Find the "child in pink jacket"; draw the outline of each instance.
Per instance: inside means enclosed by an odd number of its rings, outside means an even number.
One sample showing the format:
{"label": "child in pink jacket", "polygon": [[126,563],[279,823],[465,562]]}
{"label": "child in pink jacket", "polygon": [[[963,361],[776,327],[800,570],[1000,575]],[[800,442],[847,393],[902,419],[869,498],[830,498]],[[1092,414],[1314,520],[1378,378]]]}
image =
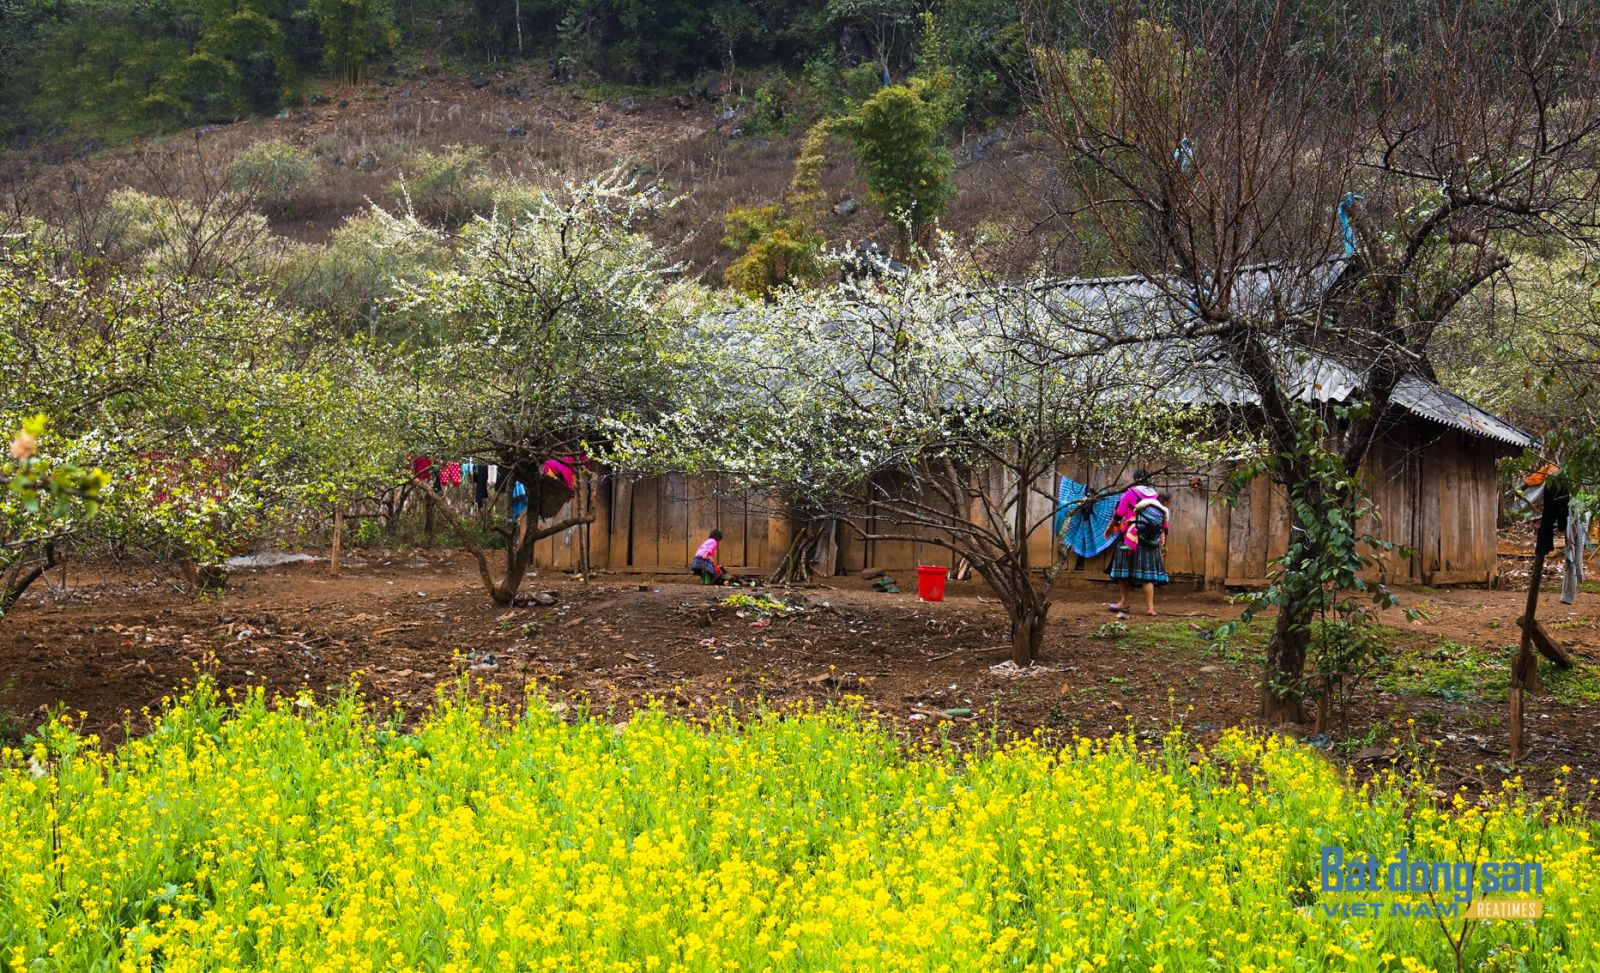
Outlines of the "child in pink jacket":
{"label": "child in pink jacket", "polygon": [[718,561],[718,555],[722,533],[719,529],[713,529],[708,537],[696,550],[691,563],[691,571],[699,577],[704,585],[723,583],[724,571]]}

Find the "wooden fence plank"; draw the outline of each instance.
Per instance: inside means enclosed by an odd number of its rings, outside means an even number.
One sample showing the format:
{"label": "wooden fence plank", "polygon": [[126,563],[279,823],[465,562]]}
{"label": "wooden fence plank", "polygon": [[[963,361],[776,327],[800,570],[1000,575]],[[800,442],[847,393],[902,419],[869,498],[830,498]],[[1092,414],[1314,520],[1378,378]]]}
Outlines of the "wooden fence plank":
{"label": "wooden fence plank", "polygon": [[660,550],[659,507],[660,479],[651,477],[635,481],[633,488],[632,555],[630,563],[634,566],[657,566],[661,565]]}
{"label": "wooden fence plank", "polygon": [[735,566],[747,566],[747,556],[745,532],[745,504],[741,497],[730,495],[719,496],[717,504],[718,524],[724,534],[721,547],[723,563]]}
{"label": "wooden fence plank", "polygon": [[763,498],[751,497],[746,500],[745,523],[745,564],[766,573],[776,569],[775,559],[769,549],[769,536],[768,502]]}
{"label": "wooden fence plank", "polygon": [[587,530],[589,565],[590,570],[610,565],[611,507],[609,486],[612,477],[586,473],[582,485],[585,494],[587,509],[596,518]]}
{"label": "wooden fence plank", "polygon": [[1230,537],[1233,509],[1224,502],[1219,489],[1210,489],[1208,484],[1207,496],[1204,583],[1207,588],[1222,585],[1228,575],[1230,551]]}
{"label": "wooden fence plank", "polygon": [[1169,567],[1169,572],[1204,579],[1207,569],[1207,552],[1210,513],[1209,492],[1203,484],[1197,488],[1186,483],[1173,490],[1173,519],[1169,531],[1169,542],[1174,533],[1178,535],[1176,568]]}
{"label": "wooden fence plank", "polygon": [[695,547],[701,538],[690,539],[690,499],[687,479],[678,473],[658,478],[658,522],[660,537],[657,547],[657,562],[663,566],[680,565],[686,570]]}
{"label": "wooden fence plank", "polygon": [[603,566],[611,568],[626,567],[632,563],[633,519],[632,503],[634,481],[630,478],[618,476],[611,479],[609,487],[610,528],[609,557]]}
{"label": "wooden fence plank", "polygon": [[[692,559],[693,553],[717,526],[717,506],[715,493],[719,485],[714,482],[690,481],[686,486],[688,501],[688,557]],[[686,567],[689,562],[685,560]]]}

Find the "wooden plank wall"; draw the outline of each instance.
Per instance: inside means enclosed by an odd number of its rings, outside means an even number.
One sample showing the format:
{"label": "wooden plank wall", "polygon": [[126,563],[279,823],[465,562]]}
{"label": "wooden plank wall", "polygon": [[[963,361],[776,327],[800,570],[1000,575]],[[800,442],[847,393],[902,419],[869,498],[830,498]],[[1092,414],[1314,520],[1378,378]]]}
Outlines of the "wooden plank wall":
{"label": "wooden plank wall", "polygon": [[606,507],[597,502],[598,478],[588,473],[580,473],[577,491],[572,499],[552,518],[552,522],[594,511],[598,517],[594,525],[571,527],[534,543],[534,565],[564,571],[578,571],[583,569],[582,550],[586,532],[589,545],[589,562],[593,565],[603,565],[609,561],[610,527],[604,518]]}
{"label": "wooden plank wall", "polygon": [[1417,491],[1421,466],[1417,450],[1418,438],[1414,430],[1400,430],[1375,443],[1365,470],[1366,485],[1375,505],[1376,517],[1363,519],[1361,529],[1396,545],[1396,549],[1378,556],[1377,570],[1369,572],[1377,579],[1387,583],[1410,583],[1417,580],[1420,558],[1401,558],[1400,546],[1414,547],[1417,511]]}
{"label": "wooden plank wall", "polygon": [[[1392,583],[1443,584],[1492,581],[1496,570],[1497,452],[1489,443],[1449,430],[1406,427],[1376,444],[1364,474],[1381,516],[1366,529],[1395,545],[1413,548],[1417,556],[1408,562],[1395,551],[1382,558],[1371,575]],[[635,480],[605,475],[590,478],[588,499],[598,519],[589,532],[590,561],[596,569],[669,574],[685,571],[693,551],[714,526],[723,529],[722,561],[727,567],[753,574],[776,569],[794,530],[774,504],[672,476]],[[1211,585],[1256,586],[1265,583],[1271,562],[1288,548],[1289,512],[1285,492],[1264,478],[1248,485],[1232,508],[1222,502],[1223,470],[1196,483],[1180,477],[1154,484],[1171,495],[1172,522],[1167,551],[1167,567],[1173,578]],[[837,572],[845,575],[876,569],[910,573],[920,563],[951,564],[954,558],[940,546],[913,540],[866,540],[841,524],[837,536]],[[1058,472],[1096,488],[1128,481],[1129,465],[1075,456],[1062,459]],[[578,528],[538,542],[537,565],[575,571],[582,546]],[[1088,560],[1071,555],[1062,576],[1104,580],[1110,553]],[[1042,518],[1053,507],[1055,477],[1045,477],[1029,495],[1030,519]],[[1048,522],[1030,538],[1030,558],[1040,566],[1048,563],[1053,540]],[[863,512],[869,531],[906,532],[887,522],[868,504]],[[998,471],[991,474],[987,489],[992,497],[1013,493]],[[559,516],[583,507],[584,491]]]}
{"label": "wooden plank wall", "polygon": [[1449,584],[1486,580],[1485,564],[1493,565],[1496,557],[1497,479],[1493,454],[1462,447],[1466,437],[1451,432],[1423,445],[1419,457],[1427,488],[1420,493],[1415,529],[1419,553],[1416,576],[1426,584]]}
{"label": "wooden plank wall", "polygon": [[1288,531],[1288,501],[1282,490],[1265,478],[1257,478],[1242,490],[1229,514],[1226,569],[1222,583],[1226,585],[1249,586],[1265,583],[1270,563],[1287,549]]}
{"label": "wooden plank wall", "polygon": [[[1203,482],[1199,487],[1190,484],[1188,477],[1179,477],[1168,481],[1157,480],[1154,485],[1159,489],[1169,494],[1170,523],[1165,558],[1167,569],[1170,575],[1200,579],[1206,575],[1207,553],[1206,547],[1211,533],[1208,522],[1212,513],[1209,486]],[[1179,524],[1190,525],[1185,529],[1176,529]]]}
{"label": "wooden plank wall", "polygon": [[[679,475],[637,479],[617,476],[593,476],[589,497],[597,521],[589,528],[591,562],[595,568],[627,572],[672,574],[686,572],[694,551],[715,527],[724,532],[719,560],[727,568],[754,571],[771,570],[784,551],[771,552],[770,504],[723,495],[716,484],[704,484]],[[560,570],[578,570],[579,528],[573,528],[535,544],[535,565]],[[567,517],[582,508],[584,497],[581,492],[557,517]],[[780,530],[777,540],[786,547],[789,535]],[[603,537],[603,546],[595,541],[598,534]]]}

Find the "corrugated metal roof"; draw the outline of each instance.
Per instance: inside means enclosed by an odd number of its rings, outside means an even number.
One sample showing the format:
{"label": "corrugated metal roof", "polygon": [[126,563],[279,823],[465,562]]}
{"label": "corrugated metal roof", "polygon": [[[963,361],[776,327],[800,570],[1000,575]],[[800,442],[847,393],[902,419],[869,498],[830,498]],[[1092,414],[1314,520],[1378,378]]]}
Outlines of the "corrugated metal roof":
{"label": "corrugated metal roof", "polygon": [[1459,396],[1436,384],[1414,376],[1407,376],[1394,391],[1394,402],[1413,414],[1462,431],[1498,441],[1514,447],[1523,448],[1533,445],[1534,440],[1528,433],[1474,405]]}
{"label": "corrugated metal roof", "polygon": [[[1439,385],[1415,375],[1403,377],[1392,394],[1391,405],[1419,418],[1520,449],[1534,444],[1530,434],[1484,410]],[[1258,395],[1227,361],[1218,359],[1208,366],[1191,368],[1188,375],[1166,387],[1169,400],[1193,404],[1253,405],[1259,402]],[[1294,395],[1301,401],[1340,404],[1355,400],[1362,386],[1362,376],[1355,370],[1327,356],[1302,354],[1302,373],[1295,382]]]}
{"label": "corrugated metal roof", "polygon": [[[996,301],[973,312],[985,316],[1013,313],[1033,303],[1057,320],[1076,320],[1099,334],[1138,338],[1154,324],[1193,314],[1150,280],[1136,276],[1095,278],[1068,278],[1037,284],[1025,290],[1011,287],[996,288]],[[1166,381],[1164,393],[1170,401],[1194,404],[1253,405],[1260,399],[1217,341],[1203,338],[1169,357],[1172,372]],[[1534,444],[1531,435],[1425,378],[1414,375],[1404,377],[1392,395],[1392,404],[1419,418],[1519,449]],[[1266,264],[1244,271],[1233,284],[1234,307],[1288,300],[1307,306],[1314,305],[1344,263],[1344,258],[1334,258],[1306,270],[1279,264]],[[1297,347],[1284,349],[1282,366],[1296,398],[1302,401],[1339,404],[1353,401],[1367,382],[1362,370],[1327,353]],[[1101,366],[1115,368],[1125,355],[1142,355],[1143,342],[1118,345],[1102,355]],[[713,313],[702,324],[724,317]],[[735,317],[749,312],[733,311]]]}
{"label": "corrugated metal roof", "polygon": [[[1039,297],[1057,313],[1076,314],[1108,324],[1120,320],[1124,334],[1160,317],[1184,316],[1191,313],[1150,282],[1141,277],[1067,278],[1035,288]],[[1417,417],[1516,448],[1524,448],[1535,443],[1529,434],[1435,383],[1415,374],[1404,377],[1393,393],[1392,404]],[[1258,396],[1216,343],[1192,347],[1181,374],[1176,374],[1166,390],[1173,402],[1245,405],[1259,402]],[[1343,403],[1356,399],[1366,383],[1365,372],[1328,354],[1301,348],[1285,349],[1283,367],[1296,398],[1306,402]],[[1298,294],[1304,304],[1314,304],[1320,291],[1330,284],[1344,261],[1338,257],[1303,272],[1274,263],[1246,270],[1234,284],[1233,304],[1237,307]]]}

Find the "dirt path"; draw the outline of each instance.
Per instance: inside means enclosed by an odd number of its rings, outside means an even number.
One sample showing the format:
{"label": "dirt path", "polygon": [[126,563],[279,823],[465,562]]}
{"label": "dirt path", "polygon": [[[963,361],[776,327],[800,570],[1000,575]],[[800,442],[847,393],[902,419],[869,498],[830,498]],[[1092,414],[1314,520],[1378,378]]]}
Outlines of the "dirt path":
{"label": "dirt path", "polygon": [[[264,685],[275,691],[339,689],[358,678],[365,690],[417,708],[432,700],[437,685],[464,671],[513,688],[535,680],[553,696],[619,711],[653,696],[683,710],[852,697],[913,736],[950,722],[958,732],[1047,728],[1096,735],[1126,731],[1155,737],[1180,719],[1200,738],[1253,720],[1262,625],[1219,647],[1208,633],[1238,611],[1220,593],[1164,592],[1161,617],[1113,624],[1100,588],[1060,592],[1041,666],[1021,675],[1009,668],[1005,617],[973,584],[952,585],[952,599],[936,605],[870,591],[859,582],[775,593],[798,609],[770,620],[722,604],[729,593],[664,579],[603,576],[586,583],[562,576],[530,578],[524,592],[554,591],[555,604],[499,609],[488,603],[463,557],[429,553],[359,557],[335,579],[320,562],[236,571],[225,594],[200,599],[155,576],[132,572],[71,576],[67,590],[37,588],[0,626],[0,706],[12,739],[30,731],[57,702],[83,715],[84,726],[113,740],[185,681],[206,670],[225,686]],[[1507,774],[1504,720],[1505,649],[1514,639],[1522,592],[1418,589],[1400,593],[1428,617],[1412,624],[1397,612],[1383,618],[1393,661],[1370,680],[1332,741],[1316,741],[1364,770],[1435,750],[1442,786],[1493,787]],[[1520,769],[1535,788],[1546,790],[1565,764],[1579,785],[1600,773],[1600,596],[1586,594],[1574,608],[1547,599],[1540,613],[1582,661],[1573,674],[1552,674],[1530,717],[1530,760]]]}

